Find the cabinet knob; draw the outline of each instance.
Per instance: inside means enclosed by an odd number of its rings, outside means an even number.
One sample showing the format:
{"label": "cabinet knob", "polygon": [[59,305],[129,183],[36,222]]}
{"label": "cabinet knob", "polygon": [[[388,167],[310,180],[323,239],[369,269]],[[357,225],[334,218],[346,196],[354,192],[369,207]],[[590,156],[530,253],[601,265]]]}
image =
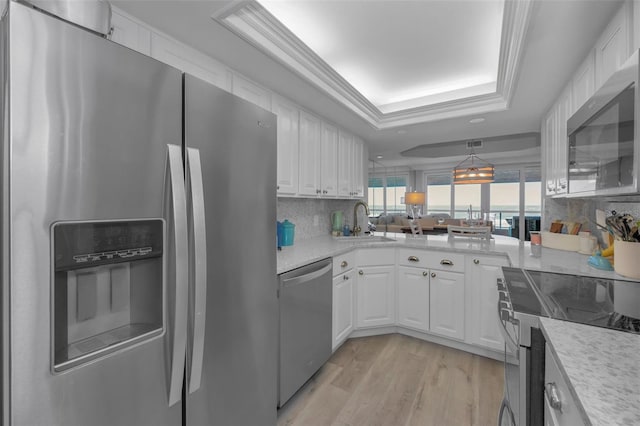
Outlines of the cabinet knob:
{"label": "cabinet knob", "polygon": [[424,277],[428,276],[428,272],[427,271],[423,271],[423,276],[426,276]]}
{"label": "cabinet knob", "polygon": [[480,262],[480,260],[478,259],[474,259],[473,262],[474,264],[478,265]]}
{"label": "cabinet knob", "polygon": [[349,278],[346,274],[343,276],[343,280],[349,280]]}
{"label": "cabinet knob", "polygon": [[326,194],[329,192],[327,190],[323,190],[323,193]]}
{"label": "cabinet knob", "polygon": [[278,184],[277,189],[278,191],[280,188]]}
{"label": "cabinet knob", "polygon": [[320,189],[316,189],[316,194],[320,194],[321,192],[321,190]]}
{"label": "cabinet knob", "polygon": [[343,268],[348,266],[348,262],[345,260],[344,259],[341,263],[341,267]]}
{"label": "cabinet knob", "polygon": [[441,265],[452,266],[455,264],[450,260],[446,259],[442,259],[440,262]]}
{"label": "cabinet knob", "polygon": [[360,275],[364,275],[364,271],[363,270],[359,270],[358,274]]}
{"label": "cabinet knob", "polygon": [[413,262],[419,262],[419,258],[416,256],[409,256],[408,259],[408,261]]}
{"label": "cabinet knob", "polygon": [[434,272],[432,272],[431,275],[432,278],[435,278],[436,277],[436,273]]}

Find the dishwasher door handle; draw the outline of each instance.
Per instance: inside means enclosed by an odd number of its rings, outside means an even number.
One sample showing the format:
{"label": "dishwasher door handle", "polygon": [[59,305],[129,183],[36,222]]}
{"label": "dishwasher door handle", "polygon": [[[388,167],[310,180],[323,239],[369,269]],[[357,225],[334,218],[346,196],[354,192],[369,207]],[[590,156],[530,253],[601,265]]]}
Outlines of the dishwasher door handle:
{"label": "dishwasher door handle", "polygon": [[313,280],[319,277],[332,270],[333,265],[330,263],[322,268],[316,271],[311,272],[303,275],[282,280],[282,287],[290,287],[305,283]]}

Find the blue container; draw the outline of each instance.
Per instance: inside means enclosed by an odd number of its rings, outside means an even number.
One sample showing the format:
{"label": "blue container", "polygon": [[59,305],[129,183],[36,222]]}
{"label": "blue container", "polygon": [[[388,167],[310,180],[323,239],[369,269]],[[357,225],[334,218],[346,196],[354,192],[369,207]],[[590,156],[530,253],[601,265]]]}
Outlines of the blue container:
{"label": "blue container", "polygon": [[282,222],[277,221],[277,246],[279,249],[282,245],[283,231]]}
{"label": "blue container", "polygon": [[295,229],[295,225],[287,220],[284,220],[279,228],[282,231],[278,233],[280,241],[280,246],[289,246],[293,245]]}

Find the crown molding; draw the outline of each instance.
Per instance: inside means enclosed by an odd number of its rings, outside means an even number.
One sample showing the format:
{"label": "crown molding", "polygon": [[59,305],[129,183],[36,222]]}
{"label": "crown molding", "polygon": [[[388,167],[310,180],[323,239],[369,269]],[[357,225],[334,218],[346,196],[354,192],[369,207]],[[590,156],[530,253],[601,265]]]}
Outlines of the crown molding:
{"label": "crown molding", "polygon": [[211,18],[218,22],[263,52],[279,62],[351,110],[377,130],[401,126],[508,109],[513,95],[531,12],[532,0],[505,0],[498,72],[495,92],[391,112],[384,113],[365,97],[256,1],[252,0],[239,0],[213,14]]}

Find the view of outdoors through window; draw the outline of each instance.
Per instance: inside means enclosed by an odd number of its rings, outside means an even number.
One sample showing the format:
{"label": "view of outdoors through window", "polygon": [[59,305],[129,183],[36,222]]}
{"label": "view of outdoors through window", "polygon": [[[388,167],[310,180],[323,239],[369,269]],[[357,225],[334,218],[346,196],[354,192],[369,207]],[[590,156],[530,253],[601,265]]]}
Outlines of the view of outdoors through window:
{"label": "view of outdoors through window", "polygon": [[[483,200],[482,184],[451,185],[451,174],[425,175],[425,182],[427,197],[426,214],[449,214],[456,218],[468,218],[470,213],[473,219],[484,219],[493,221],[494,233],[518,237],[518,228],[520,208],[520,169],[513,170],[495,170],[495,181],[489,185],[489,190],[486,194],[487,200]],[[536,168],[522,169],[525,177],[523,186],[524,196],[524,213],[526,226],[525,239],[528,239],[529,230],[538,230],[541,212],[541,195],[540,170]],[[452,194],[454,205],[452,210],[451,205]]]}
{"label": "view of outdoors through window", "polygon": [[398,213],[402,213],[406,212],[406,207],[404,203],[404,195],[407,190],[408,178],[408,174],[403,175],[387,176],[369,176],[368,200],[371,216],[378,216],[384,213],[386,204],[386,210],[387,214]]}

